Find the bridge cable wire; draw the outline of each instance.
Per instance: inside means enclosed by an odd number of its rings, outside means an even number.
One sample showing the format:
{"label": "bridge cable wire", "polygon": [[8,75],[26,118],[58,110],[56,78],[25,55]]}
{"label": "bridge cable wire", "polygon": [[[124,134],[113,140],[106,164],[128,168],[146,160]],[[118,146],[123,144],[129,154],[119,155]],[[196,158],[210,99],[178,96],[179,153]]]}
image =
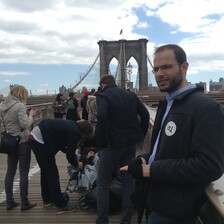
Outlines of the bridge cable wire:
{"label": "bridge cable wire", "polygon": [[[96,63],[99,57],[102,50],[103,49],[101,49],[98,54],[92,65],[91,65],[89,69],[83,77],[81,77],[79,81],[72,87],[71,86],[71,90],[73,90],[85,79],[92,69]],[[121,71],[120,60],[122,56],[122,50],[124,53],[124,61],[126,60],[125,55],[126,57],[125,53],[125,49],[123,49],[124,47],[122,43],[121,42],[120,49],[118,63],[115,75],[115,80],[118,80],[116,79],[121,77],[118,77],[118,73],[122,72]],[[143,44],[143,48],[145,52],[147,59],[151,67],[153,68],[153,66],[150,60],[148,54],[147,56],[146,50]]]}
{"label": "bridge cable wire", "polygon": [[100,50],[96,58],[93,63],[90,67],[89,69],[83,77],[81,77],[81,79],[70,89],[73,90],[85,79],[92,69],[96,63],[100,55],[101,51],[102,50]]}
{"label": "bridge cable wire", "polygon": [[121,42],[119,55],[117,67],[115,75],[115,80],[117,80],[118,72],[120,72],[120,62],[122,51],[122,44]]}
{"label": "bridge cable wire", "polygon": [[[124,63],[126,64],[126,58],[125,49],[126,47],[124,42],[123,44],[123,51]],[[127,79],[127,69],[125,69],[125,83]],[[127,68],[127,65],[125,65],[126,66]],[[124,65],[124,64],[123,63],[123,65]]]}
{"label": "bridge cable wire", "polygon": [[150,60],[145,48],[143,44],[143,48],[148,61],[152,69],[153,69],[153,66]]}
{"label": "bridge cable wire", "polygon": [[[143,44],[143,49],[145,52],[145,54],[150,65],[153,70],[153,66],[151,60],[150,60],[145,48]],[[150,79],[150,74],[149,77],[149,82],[152,83]],[[139,77],[139,74],[138,75]]]}

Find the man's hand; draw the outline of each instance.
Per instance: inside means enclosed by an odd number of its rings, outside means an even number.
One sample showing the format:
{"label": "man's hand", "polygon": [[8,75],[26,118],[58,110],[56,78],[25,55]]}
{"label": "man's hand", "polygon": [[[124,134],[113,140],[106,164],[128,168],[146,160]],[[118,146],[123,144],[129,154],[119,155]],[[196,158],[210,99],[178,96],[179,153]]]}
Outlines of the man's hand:
{"label": "man's hand", "polygon": [[150,165],[146,164],[142,164],[143,176],[144,177],[150,177]]}
{"label": "man's hand", "polygon": [[133,160],[127,165],[120,168],[120,171],[128,171],[134,179],[139,179],[143,177],[149,177],[150,175],[150,169],[149,165],[148,165],[143,157],[140,157]]}
{"label": "man's hand", "polygon": [[79,162],[78,165],[77,169],[79,170],[79,171],[84,169],[84,166],[82,162]]}
{"label": "man's hand", "polygon": [[125,166],[121,167],[120,166],[120,171],[128,171],[128,165]]}

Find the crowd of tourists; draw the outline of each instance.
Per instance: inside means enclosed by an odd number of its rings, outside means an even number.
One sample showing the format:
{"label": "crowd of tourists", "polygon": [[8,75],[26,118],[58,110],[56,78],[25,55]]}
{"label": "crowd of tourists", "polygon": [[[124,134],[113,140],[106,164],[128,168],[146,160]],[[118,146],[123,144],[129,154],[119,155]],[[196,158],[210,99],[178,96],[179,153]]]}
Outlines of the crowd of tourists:
{"label": "crowd of tourists", "polygon": [[12,135],[20,137],[20,141],[16,148],[15,153],[7,156],[7,167],[5,179],[6,209],[10,210],[20,205],[14,200],[13,191],[13,183],[17,168],[19,162],[21,209],[22,211],[34,208],[37,204],[28,200],[28,177],[32,150],[40,169],[40,179],[41,195],[44,209],[55,205],[57,214],[77,211],[77,204],[71,202],[69,193],[63,192],[60,185],[59,173],[55,157],[59,151],[63,151],[70,167],[70,173],[74,186],[70,185],[70,194],[78,186],[79,178],[79,173],[82,173],[86,165],[93,165],[95,156],[97,153],[96,204],[97,216],[95,224],[110,224],[109,216],[110,204],[110,184],[113,179],[114,173],[119,172],[122,187],[120,217],[120,224],[130,224],[132,220],[133,209],[136,208],[138,212],[138,223],[157,224],[195,224],[201,208],[206,201],[205,190],[208,185],[222,176],[224,168],[224,111],[223,106],[205,94],[202,86],[187,83],[187,73],[189,65],[185,51],[180,46],[172,44],[166,44],[155,49],[153,61],[153,72],[160,91],[167,93],[165,100],[161,101],[158,107],[151,137],[151,144],[146,154],[136,156],[136,144],[144,141],[149,127],[150,115],[148,110],[134,92],[118,87],[114,76],[106,74],[100,78],[98,90],[84,91],[82,99],[78,100],[72,91],[65,100],[63,94],[59,93],[52,105],[54,112],[54,119],[43,119],[38,125],[32,128],[33,118],[36,114],[35,108],[27,111],[26,106],[28,92],[25,87],[19,85],[12,88],[9,95],[0,105],[0,114],[6,131]]}

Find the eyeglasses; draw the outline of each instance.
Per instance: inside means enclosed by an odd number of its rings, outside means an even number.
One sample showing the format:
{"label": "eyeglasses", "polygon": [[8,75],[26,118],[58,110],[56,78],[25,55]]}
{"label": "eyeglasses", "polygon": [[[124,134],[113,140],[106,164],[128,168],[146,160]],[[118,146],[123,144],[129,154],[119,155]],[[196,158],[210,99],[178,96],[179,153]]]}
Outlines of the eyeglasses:
{"label": "eyeglasses", "polygon": [[179,65],[177,64],[166,64],[156,67],[155,66],[152,71],[155,75],[159,70],[166,70],[170,69],[175,65]]}

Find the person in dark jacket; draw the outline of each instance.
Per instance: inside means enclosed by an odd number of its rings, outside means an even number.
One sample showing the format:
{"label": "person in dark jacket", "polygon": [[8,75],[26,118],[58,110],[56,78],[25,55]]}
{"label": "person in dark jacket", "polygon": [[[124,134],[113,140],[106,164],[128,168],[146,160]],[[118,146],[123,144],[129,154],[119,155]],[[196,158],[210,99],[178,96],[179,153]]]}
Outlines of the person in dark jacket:
{"label": "person in dark jacket", "polygon": [[[224,147],[224,113],[223,106],[205,94],[203,87],[188,83],[186,79],[188,64],[185,51],[178,45],[169,44],[156,48],[154,55],[154,66],[153,70],[157,84],[161,92],[167,92],[166,100],[160,102],[155,121],[151,141],[151,147],[150,154],[144,155],[134,160],[127,166],[121,168],[121,170],[128,170],[131,175],[138,181],[148,186],[147,191],[143,190],[135,196],[140,201],[145,203],[143,199],[147,199],[146,204],[149,212],[147,224],[172,224],[176,223],[187,224],[192,224],[196,223],[197,217],[205,198],[205,189],[211,182],[216,180],[222,176],[224,169],[224,155],[223,151]],[[140,183],[139,188],[146,189]]]}
{"label": "person in dark jacket", "polygon": [[[98,111],[97,116],[98,125],[97,123],[95,134],[97,146],[100,150],[100,156],[97,183],[97,210],[98,216],[96,220],[96,224],[104,224],[109,223],[108,217],[109,207],[109,186],[112,180],[113,174],[117,171],[118,167],[126,164],[135,158],[136,151],[135,144],[143,141],[148,129],[149,121],[149,114],[147,109],[139,99],[135,93],[120,88],[116,85],[114,77],[111,75],[103,75],[100,80],[100,84],[103,90],[96,94],[96,99]],[[132,211],[133,206],[130,198],[134,190],[134,182],[132,177],[127,173],[123,173],[121,177],[123,189],[122,208],[121,213],[120,224],[126,224],[131,223]]]}
{"label": "person in dark jacket", "polygon": [[41,192],[43,201],[43,205],[45,208],[55,204],[57,208],[56,214],[60,214],[76,210],[76,206],[70,203],[69,204],[69,200],[68,195],[63,194],[60,187],[59,176],[55,158],[56,154],[60,151],[64,152],[69,163],[75,167],[78,167],[78,163],[75,151],[78,145],[83,141],[92,137],[93,133],[93,128],[91,123],[87,121],[81,120],[76,122],[71,120],[59,119],[45,119],[40,122],[39,125],[34,127],[29,138],[29,142],[34,153],[37,161],[39,165],[41,172]]}
{"label": "person in dark jacket", "polygon": [[80,105],[82,109],[82,119],[87,120],[88,120],[88,112],[86,108],[88,97],[89,93],[88,90],[85,90],[83,93],[83,97],[81,98]]}
{"label": "person in dark jacket", "polygon": [[70,91],[69,96],[65,104],[66,106],[67,111],[66,115],[66,119],[72,120],[76,121],[81,119],[80,118],[78,111],[79,104],[77,99],[75,98],[74,93],[75,92],[71,92]]}
{"label": "person in dark jacket", "polygon": [[63,118],[64,114],[66,114],[65,107],[66,109],[66,106],[63,98],[63,94],[59,93],[58,93],[55,100],[53,102],[52,107],[54,111],[54,118]]}

